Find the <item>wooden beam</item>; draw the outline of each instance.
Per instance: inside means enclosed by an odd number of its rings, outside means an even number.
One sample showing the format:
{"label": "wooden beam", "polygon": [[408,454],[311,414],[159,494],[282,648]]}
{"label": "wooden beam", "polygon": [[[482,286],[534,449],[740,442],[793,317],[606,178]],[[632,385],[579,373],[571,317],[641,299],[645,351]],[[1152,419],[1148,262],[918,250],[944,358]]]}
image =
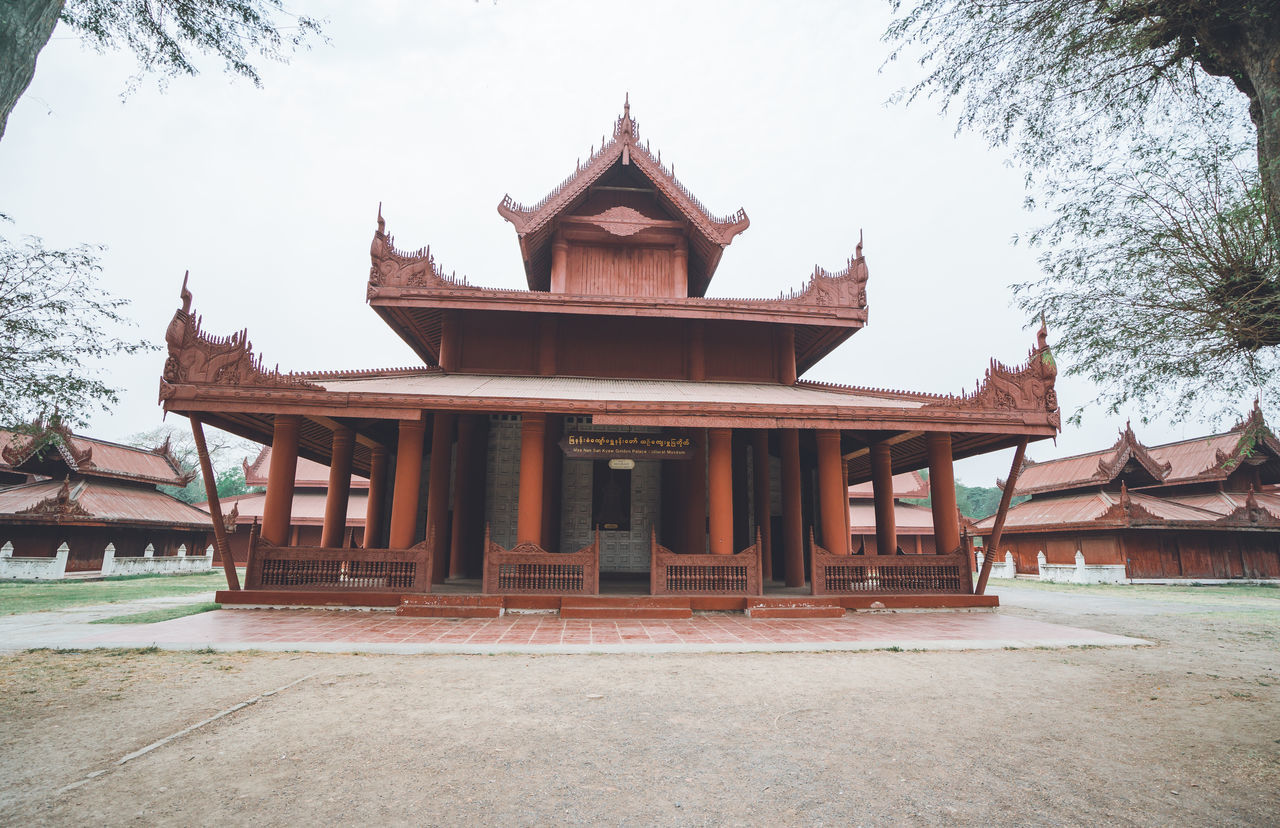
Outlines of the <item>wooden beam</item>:
{"label": "wooden beam", "polygon": [[337,431],[344,428],[352,428],[355,434],[356,442],[371,449],[376,447],[387,448],[385,444],[360,432],[352,426],[347,426],[333,418],[321,415],[311,414],[304,417],[331,431]]}
{"label": "wooden beam", "polygon": [[216,477],[212,468],[200,417],[194,415],[189,417],[191,423],[206,492],[207,502],[212,520],[214,537],[221,556],[229,591],[240,591],[240,585],[232,554],[226,538],[226,531],[216,486]]}
{"label": "wooden beam", "polygon": [[998,548],[1008,511],[1014,492],[1018,476],[1025,457],[1025,452],[1028,440],[1024,437],[1018,444],[1008,477],[1004,488],[993,526],[990,543],[986,547],[983,564],[975,590],[975,594],[980,595],[984,594],[992,565],[994,550]]}

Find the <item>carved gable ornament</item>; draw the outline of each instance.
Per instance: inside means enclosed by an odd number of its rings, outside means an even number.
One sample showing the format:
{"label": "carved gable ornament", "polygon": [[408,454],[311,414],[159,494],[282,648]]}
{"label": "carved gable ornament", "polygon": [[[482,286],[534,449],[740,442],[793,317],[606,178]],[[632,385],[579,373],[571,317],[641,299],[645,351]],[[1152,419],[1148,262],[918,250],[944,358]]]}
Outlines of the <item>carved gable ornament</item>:
{"label": "carved gable ornament", "polygon": [[926,407],[942,407],[960,409],[981,409],[1003,411],[1042,411],[1049,414],[1049,423],[1060,428],[1060,411],[1054,387],[1056,381],[1057,369],[1047,342],[1047,330],[1043,322],[1037,335],[1037,345],[1030,350],[1027,362],[1013,368],[993,359],[984,377],[975,390],[958,396],[949,395],[931,403]]}
{"label": "carved gable ornament", "polygon": [[95,466],[92,459],[92,446],[78,446],[74,441],[74,436],[68,427],[60,421],[59,416],[55,414],[46,422],[42,419],[37,420],[27,434],[22,438],[5,447],[0,455],[6,463],[16,468],[40,453],[47,447],[52,446],[61,456],[70,470],[77,471]]}
{"label": "carved gable ornament", "polygon": [[623,237],[631,236],[649,227],[654,226],[655,222],[640,212],[628,206],[614,206],[594,216],[585,216],[581,218],[586,221],[599,227],[614,236]]}
{"label": "carved gable ornament", "polygon": [[224,337],[212,337],[202,332],[201,319],[191,314],[192,295],[187,288],[187,277],[185,275],[181,295],[183,305],[175,314],[166,332],[168,354],[162,375],[161,398],[172,394],[172,386],[180,384],[209,384],[226,386],[324,390],[319,386],[295,375],[264,369],[261,356],[255,357],[245,329]]}
{"label": "carved gable ornament", "polygon": [[64,478],[63,484],[55,495],[46,498],[25,509],[17,511],[15,514],[51,517],[57,519],[72,517],[90,518],[94,515],[86,510],[77,500],[83,492],[85,485],[82,481],[72,490],[68,478]]}
{"label": "carved gable ornament", "polygon": [[371,267],[366,298],[373,298],[381,286],[393,287],[472,290],[478,289],[468,283],[465,277],[458,277],[456,273],[446,274],[439,268],[429,246],[408,253],[395,248],[394,237],[386,233],[384,219],[379,205],[376,230],[370,247]]}

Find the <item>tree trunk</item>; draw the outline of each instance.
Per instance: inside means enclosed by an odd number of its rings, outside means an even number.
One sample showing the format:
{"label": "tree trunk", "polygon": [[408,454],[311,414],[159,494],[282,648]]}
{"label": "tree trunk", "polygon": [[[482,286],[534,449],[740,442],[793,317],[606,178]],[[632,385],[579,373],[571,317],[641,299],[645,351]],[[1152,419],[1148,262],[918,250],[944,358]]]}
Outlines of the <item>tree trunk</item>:
{"label": "tree trunk", "polygon": [[14,106],[33,78],[37,57],[49,40],[64,4],[64,0],[5,0],[0,6],[0,138],[3,137],[8,117]]}
{"label": "tree trunk", "polygon": [[1251,103],[1250,111],[1257,130],[1257,150],[1260,177],[1273,239],[1280,239],[1280,45],[1272,41],[1267,48],[1254,50],[1245,58],[1245,67],[1257,96]]}

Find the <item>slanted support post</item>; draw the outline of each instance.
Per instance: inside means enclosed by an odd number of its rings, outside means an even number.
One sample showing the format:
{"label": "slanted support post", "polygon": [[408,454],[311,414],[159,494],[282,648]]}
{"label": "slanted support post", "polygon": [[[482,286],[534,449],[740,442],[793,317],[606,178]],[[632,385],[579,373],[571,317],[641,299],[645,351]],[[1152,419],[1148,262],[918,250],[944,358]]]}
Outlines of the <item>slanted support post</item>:
{"label": "slanted support post", "polygon": [[999,553],[999,545],[1009,507],[1014,493],[1017,480],[1024,461],[1028,440],[1024,437],[1018,444],[993,525],[989,543],[987,544],[986,553],[975,589],[975,594],[980,595],[984,593],[990,574],[993,558]]}
{"label": "slanted support post", "polygon": [[[232,591],[240,591],[240,583],[230,548],[226,538],[225,526],[216,485],[216,477],[212,468],[203,430],[202,422],[198,416],[190,415],[190,420],[206,492],[207,502],[212,521],[215,543],[222,558],[228,589]],[[114,547],[112,551],[114,560]]]}

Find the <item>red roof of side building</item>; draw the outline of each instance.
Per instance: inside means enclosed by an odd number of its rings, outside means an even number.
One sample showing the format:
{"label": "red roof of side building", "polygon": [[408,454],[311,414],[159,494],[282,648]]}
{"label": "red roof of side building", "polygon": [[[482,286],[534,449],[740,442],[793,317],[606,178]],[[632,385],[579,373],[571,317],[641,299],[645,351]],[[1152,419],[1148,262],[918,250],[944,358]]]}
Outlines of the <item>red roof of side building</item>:
{"label": "red roof of side building", "polygon": [[109,479],[82,479],[76,481],[43,480],[0,490],[0,523],[48,523],[55,521],[62,525],[102,522],[130,525],[162,525],[203,530],[213,529],[208,514],[163,492]]}
{"label": "red roof of side building", "polygon": [[[1008,509],[1004,532],[1034,531],[1054,531],[1069,528],[1111,528],[1135,526],[1166,526],[1170,528],[1193,527],[1208,528],[1227,525],[1227,517],[1239,518],[1238,514],[1231,515],[1205,507],[1211,504],[1190,498],[1169,498],[1129,491],[1124,486],[1120,492],[1097,491],[1059,494],[1054,496],[1034,498]],[[974,530],[979,533],[991,531],[994,524],[994,515],[975,522]],[[1273,520],[1280,524],[1280,501]],[[1267,510],[1263,508],[1260,514],[1265,518]],[[1229,525],[1237,525],[1233,519]]]}
{"label": "red roof of side building", "polygon": [[[1083,488],[1093,488],[1113,481],[1122,476],[1141,484],[1159,484],[1170,474],[1170,465],[1156,457],[1155,451],[1144,446],[1127,423],[1115,444],[1107,449],[1039,463],[1029,460],[1024,462],[1016,483],[1016,494],[1029,495]],[[1006,482],[998,480],[997,484],[1002,490]]]}
{"label": "red roof of side building", "polygon": [[[898,535],[934,535],[931,509],[927,507],[901,503],[894,503],[894,510],[896,531]],[[876,530],[874,506],[870,500],[853,500],[850,504],[850,518],[851,534],[874,535]]]}
{"label": "red roof of side building", "polygon": [[[893,498],[925,498],[929,496],[928,482],[917,470],[892,476]],[[848,487],[848,494],[851,499],[869,499],[874,497],[873,484],[869,481]]]}
{"label": "red roof of side building", "polygon": [[[295,482],[295,487],[312,488],[327,488],[329,476],[330,467],[299,456],[297,463]],[[266,486],[272,450],[270,446],[264,446],[252,464],[243,462],[246,486]],[[368,489],[369,479],[352,474],[350,485],[351,489]]]}
{"label": "red roof of side building", "polygon": [[185,486],[195,475],[190,472],[183,473],[167,442],[153,449],[139,448],[73,434],[64,426],[55,423],[39,423],[31,435],[0,430],[0,464],[8,469],[57,478],[68,473],[85,477],[128,480],[151,484]]}
{"label": "red roof of side building", "polygon": [[[293,499],[290,522],[294,525],[322,525],[325,509],[326,492],[296,492]],[[238,512],[237,525],[251,524],[256,520],[261,522],[265,504],[265,493],[252,493],[221,498],[220,505],[224,515],[229,514],[233,508]],[[364,526],[368,500],[367,492],[352,492],[349,497],[346,526]],[[201,509],[207,509],[207,503],[194,504]]]}

